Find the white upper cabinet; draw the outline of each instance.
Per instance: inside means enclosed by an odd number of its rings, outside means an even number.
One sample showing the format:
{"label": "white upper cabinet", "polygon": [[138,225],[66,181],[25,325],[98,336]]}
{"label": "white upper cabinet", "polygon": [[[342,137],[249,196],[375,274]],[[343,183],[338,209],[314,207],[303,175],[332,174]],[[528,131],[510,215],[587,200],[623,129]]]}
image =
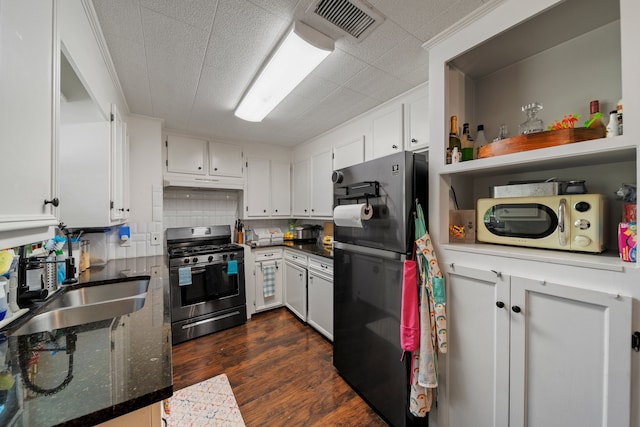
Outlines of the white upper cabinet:
{"label": "white upper cabinet", "polygon": [[309,205],[310,201],[309,192],[310,194],[310,169],[309,167],[310,161],[309,157],[293,163],[292,170],[292,213],[294,217],[305,217],[309,216],[310,209]]}
{"label": "white upper cabinet", "polygon": [[333,154],[333,169],[336,170],[364,162],[365,148],[364,136],[361,136],[341,144],[334,145]]}
{"label": "white upper cabinet", "polygon": [[58,197],[55,162],[57,124],[55,120],[56,108],[55,79],[58,60],[57,41],[54,18],[54,2],[35,0],[20,1],[0,0],[0,51],[2,56],[0,68],[0,127],[3,133],[2,167],[0,171],[0,179],[4,182],[2,192],[4,202],[0,208],[0,249],[46,239],[53,235],[53,227],[58,223],[54,203],[46,203]]}
{"label": "white upper cabinet", "polygon": [[179,135],[168,134],[165,139],[166,151],[166,157],[164,175],[164,186],[179,186],[193,188],[242,189],[244,185],[244,167],[243,151],[241,146]]}
{"label": "white upper cabinet", "polygon": [[247,194],[245,210],[248,217],[268,217],[270,213],[270,165],[268,159],[252,158],[247,160]]}
{"label": "white upper cabinet", "polygon": [[404,150],[403,140],[404,136],[403,104],[395,104],[388,108],[381,109],[372,119],[371,130],[372,135],[373,153],[373,158],[378,158]]}
{"label": "white upper cabinet", "polygon": [[128,144],[127,127],[114,105],[110,121],[93,122],[63,123],[60,128],[60,219],[68,226],[72,228],[103,227],[119,224],[126,220],[129,214],[128,199]]}
{"label": "white upper cabinet", "polygon": [[287,162],[271,161],[270,170],[271,179],[270,188],[270,194],[271,198],[270,207],[271,216],[276,217],[289,217],[291,213],[291,178],[291,165]]}
{"label": "white upper cabinet", "polygon": [[405,146],[409,150],[421,149],[428,147],[429,129],[428,100],[428,94],[427,94],[405,104],[405,108],[407,131],[407,139],[405,142]]}
{"label": "white upper cabinet", "polygon": [[333,171],[332,166],[332,157],[331,150],[327,150],[311,156],[311,201],[310,210],[311,216],[326,217],[331,217],[333,213],[332,205],[333,201],[333,184],[331,180],[331,176]]}
{"label": "white upper cabinet", "polygon": [[205,168],[207,141],[198,139],[172,135],[168,135],[166,140],[167,152],[167,163],[166,161],[167,172],[191,174],[196,175],[204,175],[208,172]]}
{"label": "white upper cabinet", "polygon": [[209,174],[211,175],[235,177],[241,178],[243,171],[243,152],[241,147],[235,145],[210,141],[209,142]]}
{"label": "white upper cabinet", "polygon": [[257,158],[249,158],[247,161],[247,181],[246,186],[245,209],[246,217],[287,217],[291,214],[290,197],[291,192],[290,181],[290,164],[286,162]]}

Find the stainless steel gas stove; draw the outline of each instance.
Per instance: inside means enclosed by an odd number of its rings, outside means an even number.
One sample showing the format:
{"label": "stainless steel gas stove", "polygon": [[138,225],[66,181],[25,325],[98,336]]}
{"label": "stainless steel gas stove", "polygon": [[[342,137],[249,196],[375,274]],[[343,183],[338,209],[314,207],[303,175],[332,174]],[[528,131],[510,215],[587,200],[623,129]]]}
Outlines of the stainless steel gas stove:
{"label": "stainless steel gas stove", "polygon": [[173,345],[200,336],[246,323],[246,306],[244,260],[244,247],[231,243],[231,226],[207,226],[205,227],[190,227],[170,228],[165,231],[169,262],[172,328]]}

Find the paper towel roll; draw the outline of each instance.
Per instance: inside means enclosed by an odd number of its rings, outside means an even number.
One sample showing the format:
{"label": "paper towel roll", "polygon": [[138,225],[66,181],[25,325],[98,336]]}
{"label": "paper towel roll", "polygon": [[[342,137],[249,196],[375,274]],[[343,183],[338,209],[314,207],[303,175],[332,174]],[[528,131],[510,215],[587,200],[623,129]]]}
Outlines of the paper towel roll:
{"label": "paper towel roll", "polygon": [[334,223],[338,226],[363,228],[362,222],[371,219],[373,215],[373,208],[365,203],[359,204],[340,205],[335,208],[333,213]]}

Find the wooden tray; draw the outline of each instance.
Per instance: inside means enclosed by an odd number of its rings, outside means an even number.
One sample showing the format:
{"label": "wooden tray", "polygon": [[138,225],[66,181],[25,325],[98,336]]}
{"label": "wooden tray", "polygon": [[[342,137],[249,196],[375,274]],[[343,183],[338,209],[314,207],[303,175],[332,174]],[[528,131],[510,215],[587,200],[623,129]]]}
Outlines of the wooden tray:
{"label": "wooden tray", "polygon": [[478,153],[478,158],[484,158],[543,148],[601,138],[605,136],[605,132],[603,129],[589,128],[568,128],[558,130],[544,131],[530,134],[522,135],[493,142],[479,148]]}

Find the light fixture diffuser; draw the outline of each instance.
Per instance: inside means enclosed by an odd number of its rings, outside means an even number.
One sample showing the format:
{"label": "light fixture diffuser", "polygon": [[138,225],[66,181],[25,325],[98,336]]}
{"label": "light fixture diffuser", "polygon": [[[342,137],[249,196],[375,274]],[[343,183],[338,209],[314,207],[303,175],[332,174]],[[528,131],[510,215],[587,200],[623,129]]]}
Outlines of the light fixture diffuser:
{"label": "light fixture diffuser", "polygon": [[293,25],[259,73],[246,93],[234,113],[238,117],[246,121],[260,122],[270,112],[309,74],[335,49],[333,39],[296,20]]}

